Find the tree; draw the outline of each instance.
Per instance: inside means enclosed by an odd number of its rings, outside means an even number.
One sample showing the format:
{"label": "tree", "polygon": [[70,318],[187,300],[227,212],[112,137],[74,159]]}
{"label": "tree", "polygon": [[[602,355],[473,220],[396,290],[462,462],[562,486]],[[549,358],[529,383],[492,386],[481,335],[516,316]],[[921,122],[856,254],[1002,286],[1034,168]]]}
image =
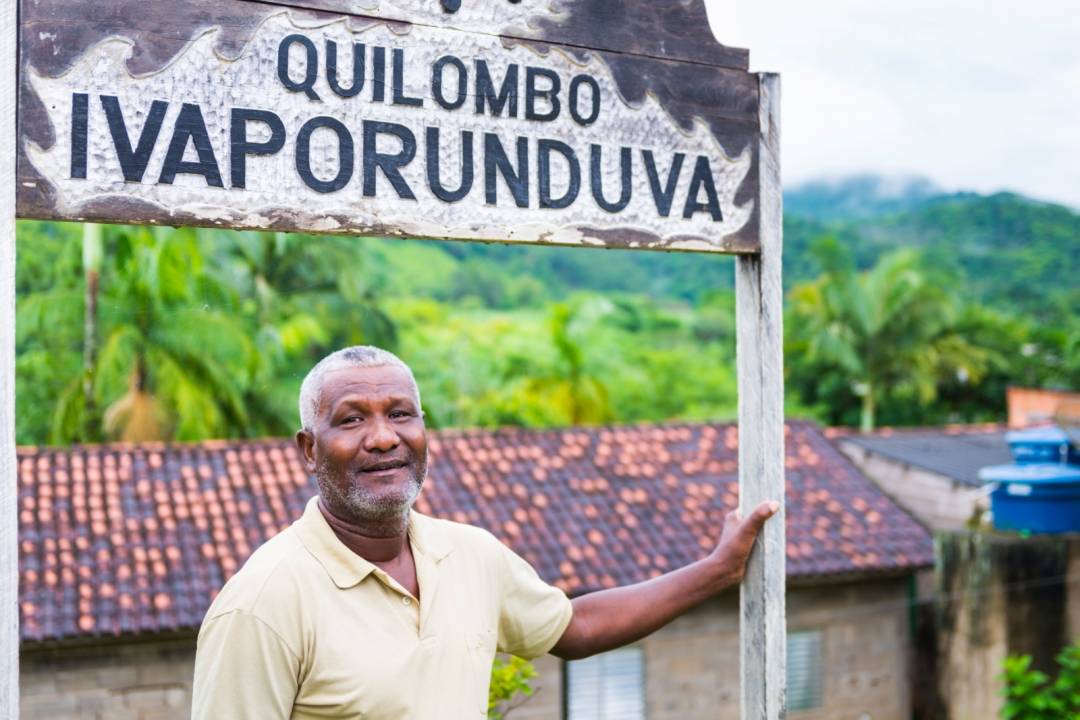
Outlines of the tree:
{"label": "tree", "polygon": [[16,439],[21,444],[46,443],[55,416],[56,400],[81,376],[84,311],[83,271],[80,246],[81,228],[75,224],[20,221],[18,227],[16,275],[17,299],[16,338]]}
{"label": "tree", "polygon": [[584,343],[577,336],[594,324],[598,316],[608,311],[607,303],[602,303],[603,307],[585,302],[574,306],[562,302],[550,305],[547,321],[548,338],[555,352],[555,361],[544,367],[531,366],[506,378],[513,386],[512,398],[516,405],[531,407],[552,417],[558,425],[571,426],[600,423],[612,419],[608,389],[605,384],[587,365]]}
{"label": "tree", "polygon": [[[87,222],[83,226],[82,249],[85,294],[84,307],[83,343],[83,377],[82,382],[84,410],[84,417],[91,418],[95,415],[94,381],[97,355],[97,308],[99,293],[100,275],[103,255],[102,226]],[[84,435],[91,436],[96,434],[91,427],[83,428]]]}
{"label": "tree", "polygon": [[[96,321],[103,340],[92,375],[94,406],[87,403],[82,376],[70,384],[58,399],[50,436],[52,442],[87,441],[87,426],[102,426],[106,437],[132,441],[175,439],[187,440],[250,433],[243,393],[251,379],[255,358],[254,348],[243,328],[230,316],[229,309],[236,303],[233,295],[204,272],[195,231],[142,228],[114,228],[108,234],[104,281]],[[99,418],[95,406],[103,408]]]}
{"label": "tree", "polygon": [[311,366],[327,352],[346,345],[372,344],[394,350],[398,343],[398,325],[383,308],[379,291],[379,280],[365,251],[363,238],[319,237],[271,232],[210,232],[201,234],[203,253],[215,258],[213,273],[219,282],[235,291],[240,299],[236,316],[246,329],[256,349],[251,392],[245,392],[243,400],[251,415],[262,418],[263,433],[288,434],[295,430],[296,401],[300,380]]}
{"label": "tree", "polygon": [[899,250],[882,257],[874,267],[863,273],[856,272],[851,256],[834,238],[826,237],[813,244],[813,253],[825,271],[817,280],[794,287],[790,294],[789,353],[829,374],[860,399],[860,427],[864,432],[875,428],[878,403],[886,396],[910,396],[925,404],[935,399],[939,382],[946,377],[961,377],[967,382],[976,381],[985,369],[986,355],[955,330],[956,304],[944,289],[944,282],[925,271],[916,252]]}

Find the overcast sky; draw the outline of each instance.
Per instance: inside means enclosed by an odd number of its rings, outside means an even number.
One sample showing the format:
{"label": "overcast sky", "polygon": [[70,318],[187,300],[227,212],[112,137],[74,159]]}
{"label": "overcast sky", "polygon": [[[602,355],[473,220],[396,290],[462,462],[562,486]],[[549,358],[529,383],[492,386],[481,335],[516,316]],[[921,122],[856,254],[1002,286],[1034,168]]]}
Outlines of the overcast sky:
{"label": "overcast sky", "polygon": [[786,184],[813,178],[864,172],[924,175],[945,188],[990,191],[1006,189],[1080,208],[1080,7],[1076,0],[730,0],[705,0],[714,32],[721,43],[750,49],[751,69],[781,72],[783,80],[783,165]]}

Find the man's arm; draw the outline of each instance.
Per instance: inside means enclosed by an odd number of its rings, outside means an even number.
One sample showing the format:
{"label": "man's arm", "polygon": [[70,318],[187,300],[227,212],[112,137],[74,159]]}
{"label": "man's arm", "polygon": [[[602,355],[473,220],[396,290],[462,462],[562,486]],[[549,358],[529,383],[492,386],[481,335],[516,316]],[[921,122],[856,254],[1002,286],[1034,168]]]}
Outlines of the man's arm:
{"label": "man's arm", "polygon": [[626,645],[649,635],[680,615],[727,588],[741,582],[748,557],[761,527],[778,509],[778,503],[764,502],[744,521],[735,510],[727,515],[719,543],[708,557],[685,567],[641,583],[583,595],[573,600],[573,616],[566,630],[550,652],[563,659],[578,659]]}
{"label": "man's arm", "polygon": [[298,658],[275,632],[261,620],[246,612],[233,611],[205,621],[198,638],[193,685],[192,720],[286,720],[291,716],[301,667]]}

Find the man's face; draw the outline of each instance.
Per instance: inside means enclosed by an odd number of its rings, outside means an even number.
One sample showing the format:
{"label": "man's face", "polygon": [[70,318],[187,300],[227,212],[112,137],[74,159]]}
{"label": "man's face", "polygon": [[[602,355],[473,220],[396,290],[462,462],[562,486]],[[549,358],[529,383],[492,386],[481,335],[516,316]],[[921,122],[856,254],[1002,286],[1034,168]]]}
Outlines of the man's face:
{"label": "man's face", "polygon": [[315,474],[322,499],[330,511],[343,519],[364,523],[391,520],[404,516],[417,497],[426,475],[427,455],[425,427],[422,414],[415,400],[415,389],[407,373],[398,366],[340,369],[326,375],[313,428],[297,432],[297,439],[307,470]]}

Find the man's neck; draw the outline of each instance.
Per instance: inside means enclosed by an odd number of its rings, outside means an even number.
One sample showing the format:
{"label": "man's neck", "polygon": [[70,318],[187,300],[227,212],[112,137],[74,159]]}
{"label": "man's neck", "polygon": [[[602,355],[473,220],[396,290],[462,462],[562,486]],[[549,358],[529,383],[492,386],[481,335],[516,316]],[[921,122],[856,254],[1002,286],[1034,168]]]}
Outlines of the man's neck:
{"label": "man's neck", "polygon": [[345,519],[333,513],[320,497],[318,504],[319,509],[335,534],[344,545],[361,557],[375,564],[392,562],[406,552],[408,541],[408,514],[404,518],[383,522],[360,524],[353,520]]}

